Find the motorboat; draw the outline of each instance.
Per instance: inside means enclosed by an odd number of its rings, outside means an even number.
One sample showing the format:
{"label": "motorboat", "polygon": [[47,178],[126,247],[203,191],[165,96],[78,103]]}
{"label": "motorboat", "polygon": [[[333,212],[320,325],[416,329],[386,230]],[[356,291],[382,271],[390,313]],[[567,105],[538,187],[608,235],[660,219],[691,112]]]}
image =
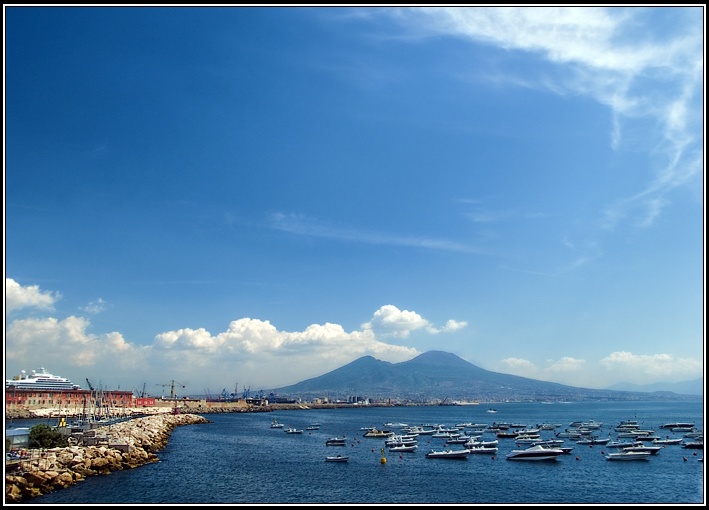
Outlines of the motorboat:
{"label": "motorboat", "polygon": [[519,434],[514,438],[516,443],[521,444],[527,444],[531,445],[531,444],[540,442],[541,438],[539,434]]}
{"label": "motorboat", "polygon": [[346,438],[333,437],[326,440],[326,446],[346,446]]}
{"label": "motorboat", "polygon": [[617,461],[615,460],[622,461],[646,460],[652,455],[650,452],[638,451],[631,451],[623,450],[625,451],[612,453],[606,455],[606,459],[608,460]]}
{"label": "motorboat", "polygon": [[683,448],[694,449],[702,449],[703,451],[703,438],[701,441],[697,440],[693,441],[689,441],[681,443]]}
{"label": "motorboat", "polygon": [[349,456],[336,455],[337,456],[327,456],[325,460],[327,462],[348,462],[349,458]]}
{"label": "motorboat", "polygon": [[666,429],[683,428],[691,428],[695,426],[695,422],[669,422],[671,423],[666,423],[660,426],[660,428]]}
{"label": "motorboat", "polygon": [[415,444],[402,444],[398,445],[389,447],[389,451],[394,453],[399,452],[415,452],[419,445]]}
{"label": "motorboat", "polygon": [[550,447],[538,444],[524,449],[513,450],[505,456],[509,460],[529,460],[533,461],[554,460],[560,455],[564,453],[562,449],[554,447]]}
{"label": "motorboat", "polygon": [[388,430],[380,430],[376,428],[372,428],[363,434],[363,437],[376,438],[387,438],[393,436],[395,432]]}
{"label": "motorboat", "polygon": [[298,429],[293,427],[290,427],[284,430],[288,434],[303,434],[303,430],[302,429]]}
{"label": "motorboat", "polygon": [[283,428],[284,426],[284,424],[278,422],[277,419],[274,418],[273,422],[271,423],[270,428],[275,428],[273,429],[279,428]]}
{"label": "motorboat", "polygon": [[386,439],[385,440],[385,446],[389,447],[393,446],[408,445],[417,444],[417,436],[405,435],[393,435]]}
{"label": "motorboat", "polygon": [[468,448],[469,454],[496,454],[499,449],[495,446],[487,446],[482,445],[478,446],[473,446]]}
{"label": "motorboat", "polygon": [[530,446],[539,445],[547,446],[552,447],[559,447],[564,444],[564,440],[558,439],[541,439],[537,441],[530,444]]}
{"label": "motorboat", "polygon": [[584,438],[577,440],[576,443],[580,445],[603,445],[607,444],[611,441],[611,437],[601,438],[593,436],[592,437]]}
{"label": "motorboat", "polygon": [[425,454],[427,458],[435,458],[458,459],[462,459],[466,458],[471,452],[467,449],[462,449],[454,450],[450,449],[442,450],[432,450]]}
{"label": "motorboat", "polygon": [[638,445],[636,446],[631,446],[623,448],[622,451],[627,452],[645,452],[653,455],[658,453],[664,446],[652,446]]}
{"label": "motorboat", "polygon": [[312,431],[313,430],[318,430],[320,429],[320,425],[318,424],[311,424],[306,427],[306,430]]}
{"label": "motorboat", "polygon": [[655,439],[651,442],[656,445],[674,445],[681,444],[681,443],[683,439],[681,438],[667,438],[665,439]]}

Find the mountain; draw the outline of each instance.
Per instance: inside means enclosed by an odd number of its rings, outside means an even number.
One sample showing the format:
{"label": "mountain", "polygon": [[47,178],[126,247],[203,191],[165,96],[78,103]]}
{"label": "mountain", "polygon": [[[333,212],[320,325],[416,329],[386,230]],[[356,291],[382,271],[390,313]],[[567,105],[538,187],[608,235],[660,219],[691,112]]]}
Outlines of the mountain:
{"label": "mountain", "polygon": [[315,378],[308,379],[292,385],[271,390],[275,394],[307,399],[327,397],[331,400],[346,400],[354,398],[381,400],[424,402],[473,401],[565,401],[596,400],[634,400],[697,399],[696,395],[681,395],[670,392],[647,392],[581,388],[485,370],[472,364],[453,354],[441,351],[428,351],[406,362],[392,363],[378,360],[371,356],[364,356],[342,367]]}
{"label": "mountain", "polygon": [[649,392],[671,392],[690,395],[703,395],[703,378],[673,383],[665,382],[656,383],[644,385],[640,385],[624,382],[609,386],[607,389],[619,391]]}

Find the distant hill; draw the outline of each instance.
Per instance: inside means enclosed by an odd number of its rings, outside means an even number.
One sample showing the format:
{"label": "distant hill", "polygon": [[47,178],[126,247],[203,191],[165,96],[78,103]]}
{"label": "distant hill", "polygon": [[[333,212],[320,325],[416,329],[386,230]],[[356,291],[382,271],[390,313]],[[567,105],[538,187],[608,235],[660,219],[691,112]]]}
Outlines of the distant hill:
{"label": "distant hill", "polygon": [[608,390],[642,392],[671,392],[680,394],[695,395],[703,395],[703,377],[697,379],[675,383],[663,382],[645,385],[640,385],[624,382],[607,387]]}
{"label": "distant hill", "polygon": [[315,378],[308,379],[293,385],[269,390],[277,395],[285,395],[307,399],[321,397],[346,400],[352,397],[378,399],[407,400],[417,402],[438,401],[442,403],[454,401],[547,401],[687,399],[692,400],[698,398],[693,394],[685,395],[669,392],[657,394],[638,391],[601,390],[581,388],[485,370],[472,364],[453,354],[441,351],[428,351],[406,362],[392,363],[378,360],[371,356],[364,356],[342,367]]}

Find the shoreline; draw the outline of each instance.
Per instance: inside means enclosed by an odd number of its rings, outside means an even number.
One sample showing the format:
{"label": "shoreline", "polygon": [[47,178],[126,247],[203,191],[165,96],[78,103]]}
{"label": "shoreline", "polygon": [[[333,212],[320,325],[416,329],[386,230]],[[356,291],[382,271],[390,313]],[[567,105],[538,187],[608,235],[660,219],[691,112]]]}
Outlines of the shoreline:
{"label": "shoreline", "polygon": [[126,469],[133,469],[159,460],[156,453],[166,447],[173,428],[177,426],[212,423],[206,418],[196,414],[172,414],[164,413],[159,415],[137,418],[108,426],[97,427],[91,431],[90,438],[85,444],[46,449],[30,449],[24,450],[25,455],[18,461],[13,461],[10,465],[6,459],[5,473],[6,489],[5,503],[20,503],[24,500],[40,496],[56,490],[67,488],[83,480],[88,476],[107,475],[115,471]]}

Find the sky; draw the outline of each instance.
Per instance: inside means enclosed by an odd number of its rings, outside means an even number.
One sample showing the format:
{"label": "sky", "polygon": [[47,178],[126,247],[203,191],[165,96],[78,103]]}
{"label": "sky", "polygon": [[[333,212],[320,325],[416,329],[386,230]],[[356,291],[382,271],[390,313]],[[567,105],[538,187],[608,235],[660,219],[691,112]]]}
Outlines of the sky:
{"label": "sky", "polygon": [[41,367],[81,385],[168,395],[173,384],[183,394],[274,389],[328,373],[364,356],[398,364],[430,350],[450,352],[485,370],[588,388],[694,380],[704,375],[704,7],[514,7],[280,7],[264,5],[249,7],[24,7],[5,4],[4,9],[5,378]]}

